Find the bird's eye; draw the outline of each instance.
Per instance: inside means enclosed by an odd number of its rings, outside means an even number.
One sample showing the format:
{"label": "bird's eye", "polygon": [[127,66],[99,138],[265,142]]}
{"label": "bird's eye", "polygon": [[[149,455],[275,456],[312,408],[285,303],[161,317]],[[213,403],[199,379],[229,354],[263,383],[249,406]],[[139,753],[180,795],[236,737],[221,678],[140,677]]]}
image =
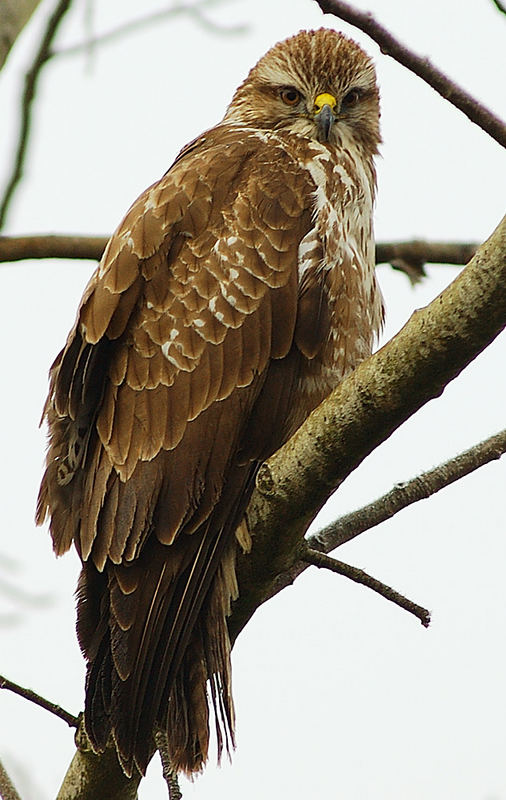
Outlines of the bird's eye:
{"label": "bird's eye", "polygon": [[293,87],[283,87],[280,91],[279,95],[281,99],[286,105],[291,106],[296,106],[301,99],[301,95],[299,91]]}
{"label": "bird's eye", "polygon": [[358,103],[361,98],[362,94],[362,89],[354,88],[347,92],[347,94],[343,97],[342,102],[342,107],[350,108],[354,106]]}

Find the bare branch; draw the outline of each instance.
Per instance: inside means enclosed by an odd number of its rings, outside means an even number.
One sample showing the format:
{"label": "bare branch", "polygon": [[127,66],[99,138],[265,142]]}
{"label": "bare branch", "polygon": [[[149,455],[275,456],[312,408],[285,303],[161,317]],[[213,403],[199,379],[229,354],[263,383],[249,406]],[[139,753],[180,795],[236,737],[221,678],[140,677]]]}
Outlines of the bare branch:
{"label": "bare branch", "polygon": [[476,243],[429,242],[420,240],[414,240],[410,242],[386,243],[377,243],[376,248],[376,263],[389,262],[393,268],[405,272],[413,285],[421,281],[426,275],[425,264],[432,263],[464,265],[471,259],[475,252],[477,247]]}
{"label": "bare branch", "polygon": [[[41,234],[28,236],[0,236],[0,262],[9,262],[26,259],[60,258],[100,260],[109,237],[100,236],[56,235]],[[445,242],[414,240],[409,242],[381,242],[376,245],[376,263],[391,263],[395,268],[400,260],[411,265],[414,270],[420,271],[425,263],[465,265],[474,254],[478,243]]]}
{"label": "bare branch", "polygon": [[492,0],[492,1],[496,7],[501,13],[506,14],[506,8],[500,0]]}
{"label": "bare branch", "polygon": [[0,202],[0,230],[4,225],[6,216],[15,190],[22,177],[25,156],[31,128],[31,117],[32,107],[41,70],[51,55],[51,46],[64,15],[70,7],[72,0],[60,0],[49,19],[41,42],[31,67],[26,74],[21,104],[21,117],[17,148],[11,175],[5,188],[3,197]]}
{"label": "bare branch", "polygon": [[204,16],[203,12],[206,8],[217,4],[211,0],[201,0],[191,5],[183,3],[173,5],[163,10],[152,13],[127,22],[109,31],[80,43],[53,51],[52,56],[71,56],[98,45],[105,45],[129,35],[136,34],[142,29],[149,27],[164,21],[168,18],[186,15],[193,17],[196,22],[210,31],[224,35],[240,35],[247,31],[247,25],[222,26]]}
{"label": "bare branch", "polygon": [[131,778],[127,777],[120,766],[115,748],[112,741],[103,753],[99,754],[94,753],[81,721],[75,737],[77,750],[66,773],[59,791],[56,800],[95,800],[105,798],[109,800],[138,800],[137,790],[142,777],[136,769]]}
{"label": "bare branch", "polygon": [[[427,498],[493,460],[499,459],[506,451],[506,429],[432,469],[406,482],[400,483],[387,493],[371,503],[334,521],[308,538],[307,545],[318,552],[328,553],[368,530],[381,524],[411,504]],[[299,559],[291,568],[279,576],[275,583],[270,596],[274,595],[293,582],[307,567],[307,563]]]}
{"label": "bare branch", "polygon": [[351,540],[363,532],[372,528],[391,518],[401,510],[414,503],[427,498],[493,460],[499,459],[506,451],[506,429],[432,469],[406,482],[397,484],[393,489],[373,502],[356,511],[344,516],[322,529],[309,539],[308,543],[311,547],[328,552]]}
{"label": "bare branch", "polygon": [[371,589],[390,601],[417,617],[425,628],[429,627],[430,621],[430,612],[424,608],[414,603],[392,588],[384,584],[360,569],[352,566],[306,546],[301,549],[301,559],[309,564],[335,572]]}
{"label": "bare branch", "polygon": [[100,260],[108,240],[108,236],[42,235],[27,236],[0,236],[0,262],[8,262],[29,259],[40,259],[51,258]]}
{"label": "bare branch", "polygon": [[21,800],[21,798],[14,786],[1,761],[0,762],[0,797],[3,800]]}
{"label": "bare branch", "polygon": [[429,59],[417,55],[402,44],[380,24],[375,20],[370,12],[363,12],[340,0],[316,0],[322,11],[333,15],[357,27],[373,39],[379,46],[382,52],[400,63],[427,83],[444,98],[461,111],[472,121],[504,147],[506,147],[506,124],[489,110],[430,63]]}
{"label": "bare branch", "polygon": [[49,711],[67,723],[71,727],[77,728],[79,723],[79,719],[60,707],[60,706],[49,701],[34,692],[15,683],[0,675],[0,689],[6,689],[11,691],[39,706]]}

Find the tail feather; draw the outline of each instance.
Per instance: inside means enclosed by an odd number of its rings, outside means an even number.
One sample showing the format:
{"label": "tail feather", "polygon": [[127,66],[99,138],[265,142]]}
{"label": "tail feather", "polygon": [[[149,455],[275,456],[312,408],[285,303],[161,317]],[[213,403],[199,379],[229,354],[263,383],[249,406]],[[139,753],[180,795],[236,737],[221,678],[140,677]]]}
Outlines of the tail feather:
{"label": "tail feather", "polygon": [[170,762],[175,770],[191,773],[201,770],[208,756],[211,708],[215,722],[218,756],[234,747],[234,711],[231,690],[230,645],[226,620],[232,600],[237,594],[235,567],[236,547],[235,530],[241,519],[253,485],[256,465],[237,469],[241,491],[226,488],[209,519],[192,534],[180,533],[173,545],[163,545],[152,535],[133,564],[116,565],[108,561],[102,574],[90,561],[84,564],[78,591],[78,630],[80,643],[88,661],[85,726],[92,744],[97,751],[103,751],[112,733],[123,769],[129,775],[137,768],[144,773],[153,751],[153,734],[157,727],[167,732]]}

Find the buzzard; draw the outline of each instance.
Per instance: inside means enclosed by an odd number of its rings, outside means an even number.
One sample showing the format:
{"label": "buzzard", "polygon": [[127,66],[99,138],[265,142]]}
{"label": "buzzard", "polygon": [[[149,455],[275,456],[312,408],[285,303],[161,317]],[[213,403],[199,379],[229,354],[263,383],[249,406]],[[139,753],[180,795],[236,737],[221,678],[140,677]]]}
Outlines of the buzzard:
{"label": "buzzard", "polygon": [[47,463],[38,499],[37,522],[49,517],[54,549],[59,556],[74,544],[83,564],[78,586],[78,638],[87,663],[84,724],[94,750],[102,752],[111,736],[125,773],[144,772],[153,749],[153,731],[166,731],[172,767],[190,774],[200,770],[207,758],[211,707],[214,715],[219,751],[235,744],[227,616],[238,591],[234,566],[238,547],[248,548],[247,530],[242,522],[260,463],[279,448],[346,374],[369,355],[383,319],[383,304],[374,273],[374,248],[371,217],[375,190],[374,158],[379,144],[379,100],[373,63],[354,41],[332,30],[303,31],[268,50],[237,89],[222,121],[183,148],[166,174],[136,200],[109,241],[100,264],[86,288],[73,329],[50,371],[50,392],[45,409],[49,432]]}

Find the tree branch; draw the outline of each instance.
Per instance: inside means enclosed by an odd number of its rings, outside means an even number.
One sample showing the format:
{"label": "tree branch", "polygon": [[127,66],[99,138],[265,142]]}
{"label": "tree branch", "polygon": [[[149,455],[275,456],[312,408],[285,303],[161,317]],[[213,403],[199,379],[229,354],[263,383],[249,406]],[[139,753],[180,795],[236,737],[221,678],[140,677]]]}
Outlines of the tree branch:
{"label": "tree branch", "polygon": [[30,259],[37,259],[54,258],[71,259],[100,260],[108,240],[108,236],[49,235],[48,235],[42,234],[27,236],[0,236],[0,262],[9,262]]}
{"label": "tree branch", "polygon": [[414,603],[392,588],[379,581],[364,571],[311,548],[306,545],[301,548],[300,555],[301,559],[309,565],[313,565],[319,568],[324,568],[346,577],[353,581],[371,589],[395,604],[417,617],[425,628],[429,627],[430,621],[430,612],[424,608]]}
{"label": "tree branch", "polygon": [[134,772],[132,779],[127,777],[120,766],[114,746],[107,747],[103,754],[94,754],[81,722],[76,734],[76,743],[77,749],[61,785],[56,800],[96,800],[101,797],[110,800],[137,800],[137,789],[142,777],[138,771]]}
{"label": "tree branch", "polygon": [[[109,236],[90,236],[42,234],[27,236],[0,236],[0,262],[9,262],[27,259],[55,258],[100,260],[108,240]],[[381,242],[376,244],[376,263],[389,263],[398,268],[399,261],[409,265],[411,269],[423,276],[423,264],[428,263],[465,265],[476,252],[477,243],[446,242],[414,240],[409,242]]]}
{"label": "tree branch", "polygon": [[489,239],[479,249],[471,261],[447,289],[428,306],[416,312],[400,332],[376,354],[362,363],[310,416],[288,443],[259,470],[257,486],[247,511],[249,528],[253,535],[252,552],[240,558],[238,563],[239,593],[230,622],[231,636],[234,640],[259,605],[279,590],[276,583],[280,575],[290,572],[297,560],[297,550],[311,521],[332,493],[369,453],[429,400],[440,395],[445,387],[496,337],[506,324],[506,216]]}
{"label": "tree branch", "polygon": [[60,707],[60,706],[49,701],[29,689],[24,688],[17,684],[0,675],[0,689],[6,689],[11,691],[52,713],[67,723],[71,727],[77,727],[79,723],[79,719]]}
{"label": "tree branch", "polygon": [[[318,552],[329,553],[362,533],[379,525],[411,504],[427,498],[493,460],[498,459],[506,452],[506,429],[432,469],[406,482],[397,484],[394,488],[376,500],[357,510],[341,517],[318,531],[307,539],[307,545]],[[292,584],[299,575],[307,569],[307,562],[300,558],[290,569],[279,575],[274,583],[269,597],[273,596],[287,586]]]}
{"label": "tree branch", "polygon": [[56,34],[63,17],[71,5],[71,0],[59,0],[49,19],[41,42],[31,67],[26,74],[21,104],[21,118],[17,149],[11,174],[6,186],[3,197],[0,202],[0,230],[4,225],[6,216],[15,190],[22,177],[25,156],[30,134],[32,107],[41,70],[51,55],[51,44]]}
{"label": "tree branch", "polygon": [[128,21],[109,31],[80,43],[53,51],[51,56],[71,56],[98,45],[108,44],[128,35],[137,34],[140,30],[165,21],[169,17],[184,15],[193,17],[195,21],[207,29],[220,34],[232,35],[243,34],[248,28],[244,25],[236,25],[228,27],[217,24],[203,15],[203,10],[217,3],[212,0],[201,0],[191,5],[184,3],[176,4],[165,9]]}
{"label": "tree branch", "polygon": [[428,58],[419,56],[414,53],[397,40],[394,36],[375,20],[370,12],[363,12],[340,0],[316,0],[322,11],[333,15],[360,29],[376,42],[384,54],[391,57],[426,82],[445,99],[461,111],[472,121],[504,147],[506,147],[506,124],[433,65]]}
{"label": "tree branch", "polygon": [[500,0],[492,0],[492,1],[496,7],[501,13],[506,14],[506,6],[504,6]]}
{"label": "tree branch", "polygon": [[72,0],[59,0],[49,20],[32,65],[25,76],[24,89],[21,102],[20,127],[17,146],[12,170],[0,202],[0,231],[4,226],[7,214],[15,191],[23,176],[23,170],[31,128],[32,107],[35,97],[38,80],[43,67],[54,55],[70,55],[97,44],[107,43],[127,34],[137,32],[140,28],[155,24],[168,16],[175,16],[181,14],[191,15],[196,21],[207,29],[222,34],[237,34],[246,31],[246,26],[237,25],[230,27],[222,26],[206,18],[203,14],[204,9],[216,4],[216,0],[202,0],[191,5],[183,3],[127,23],[103,35],[71,47],[63,48],[59,51],[52,49],[52,44],[63,17],[70,7]]}
{"label": "tree branch", "polygon": [[389,519],[403,509],[414,503],[427,498],[493,460],[498,459],[506,452],[506,429],[432,469],[406,482],[400,483],[387,493],[375,501],[327,526],[308,539],[308,544],[315,549],[328,552],[351,540],[357,536]]}
{"label": "tree branch", "polygon": [[3,800],[21,800],[21,798],[14,786],[1,761],[0,762],[0,797]]}
{"label": "tree branch", "polygon": [[421,240],[414,240],[410,242],[386,243],[377,243],[376,248],[376,263],[383,263],[388,262],[393,268],[404,271],[414,286],[426,276],[425,264],[430,263],[464,265],[471,259],[475,252],[477,247],[476,243],[429,242]]}

